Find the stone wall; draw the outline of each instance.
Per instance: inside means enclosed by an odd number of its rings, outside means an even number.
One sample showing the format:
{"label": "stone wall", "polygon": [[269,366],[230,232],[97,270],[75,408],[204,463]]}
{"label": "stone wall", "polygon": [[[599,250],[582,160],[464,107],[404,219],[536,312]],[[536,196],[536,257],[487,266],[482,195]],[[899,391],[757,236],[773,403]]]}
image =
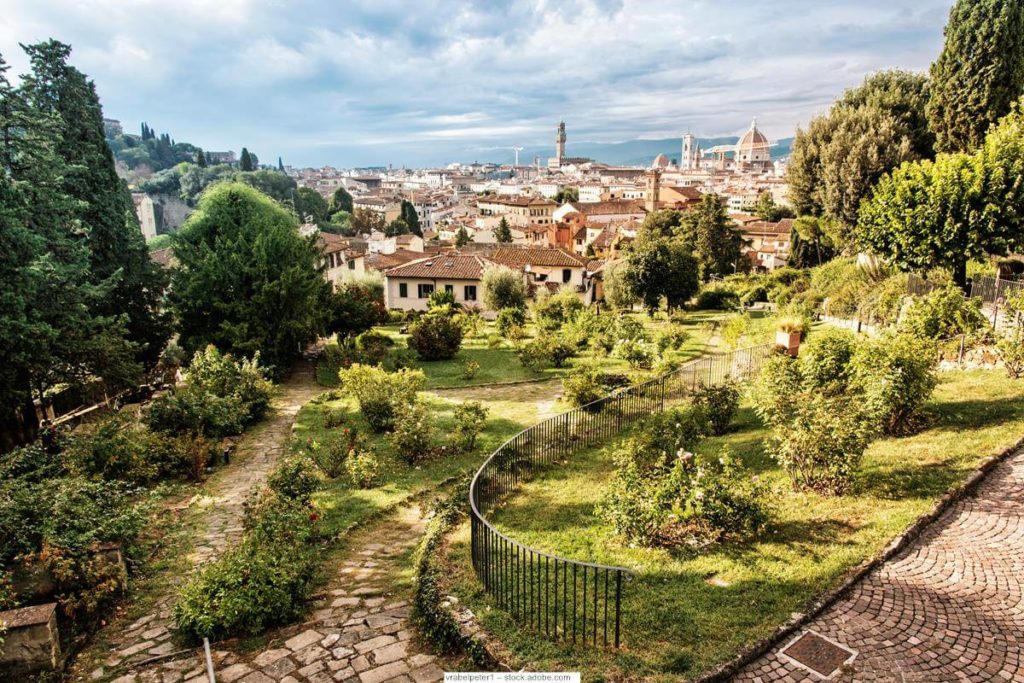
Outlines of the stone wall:
{"label": "stone wall", "polygon": [[61,662],[61,656],[57,623],[57,603],[49,603],[43,605],[39,605],[0,612],[0,621],[5,624],[4,642],[0,649],[0,681],[13,681],[19,675],[57,669]]}

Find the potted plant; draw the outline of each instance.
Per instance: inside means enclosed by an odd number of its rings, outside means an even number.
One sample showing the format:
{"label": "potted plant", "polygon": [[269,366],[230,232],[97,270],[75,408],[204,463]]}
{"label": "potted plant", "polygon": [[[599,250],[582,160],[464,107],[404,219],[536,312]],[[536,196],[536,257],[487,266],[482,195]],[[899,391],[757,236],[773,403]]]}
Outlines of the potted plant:
{"label": "potted plant", "polygon": [[776,344],[781,347],[792,356],[796,357],[805,328],[805,324],[802,319],[794,317],[787,317],[779,320],[776,335]]}

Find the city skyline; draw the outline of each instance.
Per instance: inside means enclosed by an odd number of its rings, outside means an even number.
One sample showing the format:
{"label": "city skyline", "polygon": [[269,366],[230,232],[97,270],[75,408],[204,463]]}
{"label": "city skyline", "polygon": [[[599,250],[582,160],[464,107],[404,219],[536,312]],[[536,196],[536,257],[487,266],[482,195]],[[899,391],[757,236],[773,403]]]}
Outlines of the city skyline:
{"label": "city skyline", "polygon": [[950,2],[943,0],[849,3],[813,3],[791,0],[765,7],[736,3],[603,2],[486,4],[464,3],[376,3],[318,10],[312,4],[235,0],[211,6],[197,0],[169,6],[147,0],[130,6],[113,0],[80,3],[14,0],[0,29],[0,49],[15,74],[26,70],[18,44],[52,37],[73,45],[72,62],[95,79],[106,115],[123,121],[130,131],[143,119],[157,130],[209,149],[252,149],[266,163],[280,156],[294,166],[432,165],[512,154],[511,146],[554,146],[554,129],[561,118],[569,125],[569,154],[576,143],[677,137],[689,129],[703,137],[738,136],[755,116],[771,139],[786,138],[867,74],[881,68],[925,69],[938,52]]}

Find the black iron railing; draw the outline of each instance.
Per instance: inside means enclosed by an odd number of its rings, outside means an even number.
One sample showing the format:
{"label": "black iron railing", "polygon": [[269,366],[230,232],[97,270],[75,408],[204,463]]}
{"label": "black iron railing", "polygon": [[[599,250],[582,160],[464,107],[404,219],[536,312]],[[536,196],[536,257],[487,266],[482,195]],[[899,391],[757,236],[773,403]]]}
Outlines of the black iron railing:
{"label": "black iron railing", "polygon": [[622,597],[628,569],[569,559],[530,548],[495,529],[485,516],[501,500],[542,469],[615,435],[624,427],[648,415],[662,411],[668,403],[683,398],[700,386],[750,379],[777,350],[773,343],[719,355],[705,356],[657,378],[615,392],[589,404],[552,417],[520,432],[492,453],[477,472],[470,486],[471,553],[475,572],[498,607],[510,613],[517,620],[554,639],[590,645],[619,646],[622,641]]}
{"label": "black iron railing", "polygon": [[976,277],[971,284],[971,296],[982,299],[983,303],[1002,305],[1008,297],[1016,296],[1024,293],[1024,282],[987,277]]}

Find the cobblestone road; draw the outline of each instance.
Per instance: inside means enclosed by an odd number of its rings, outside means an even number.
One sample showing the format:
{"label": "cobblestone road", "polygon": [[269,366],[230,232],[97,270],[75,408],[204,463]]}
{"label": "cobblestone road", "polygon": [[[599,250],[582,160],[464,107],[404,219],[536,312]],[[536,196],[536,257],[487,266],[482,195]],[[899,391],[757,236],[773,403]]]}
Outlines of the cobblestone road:
{"label": "cobblestone road", "polygon": [[[999,465],[982,483],[974,494],[958,502],[903,552],[864,579],[850,594],[816,619],[807,627],[858,653],[849,667],[830,680],[846,682],[896,681],[910,683],[1024,681],[1021,644],[1024,640],[1024,525],[1020,519],[1024,504],[1024,450]],[[781,658],[778,647],[734,677],[736,681],[766,683],[770,681],[819,681],[823,678]]]}

